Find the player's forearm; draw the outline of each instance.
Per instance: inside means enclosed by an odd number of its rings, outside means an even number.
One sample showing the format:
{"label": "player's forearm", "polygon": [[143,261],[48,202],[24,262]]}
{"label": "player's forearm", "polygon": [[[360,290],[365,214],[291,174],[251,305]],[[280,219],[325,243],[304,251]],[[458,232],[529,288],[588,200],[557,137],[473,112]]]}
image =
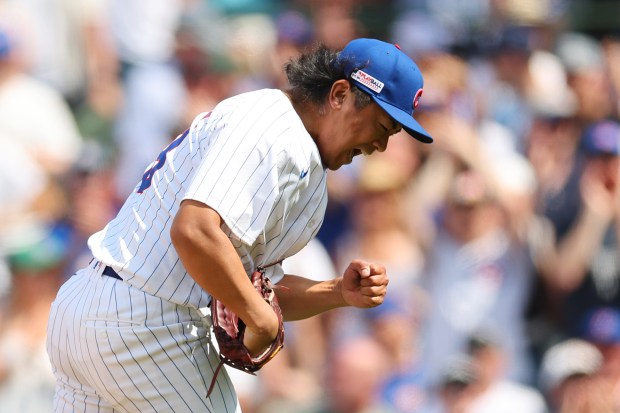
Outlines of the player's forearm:
{"label": "player's forearm", "polygon": [[347,305],[343,298],[341,291],[341,278],[320,282],[293,275],[286,275],[277,285],[287,287],[285,288],[276,290],[285,321],[293,321],[308,318],[329,310]]}
{"label": "player's forearm", "polygon": [[186,201],[179,211],[171,228],[171,235],[174,246],[185,268],[190,275],[202,288],[221,301],[244,321],[248,327],[256,332],[260,332],[273,326],[269,319],[272,312],[270,308],[255,291],[236,252],[229,239],[220,229],[221,219],[217,213],[203,204],[192,201]]}

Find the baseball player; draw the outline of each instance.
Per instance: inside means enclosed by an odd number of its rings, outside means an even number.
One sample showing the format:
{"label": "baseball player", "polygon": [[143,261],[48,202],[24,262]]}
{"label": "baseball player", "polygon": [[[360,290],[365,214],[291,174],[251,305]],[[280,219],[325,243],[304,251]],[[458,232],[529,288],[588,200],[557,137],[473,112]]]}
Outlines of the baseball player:
{"label": "baseball player", "polygon": [[412,116],[422,91],[423,79],[415,63],[394,45],[371,39],[356,39],[339,52],[319,46],[287,64],[286,71],[291,87],[288,91],[269,89],[240,94],[222,101],[211,112],[198,115],[190,127],[170,144],[149,167],[113,221],[87,241],[94,259],[64,284],[52,306],[48,328],[48,352],[57,380],[53,411],[118,412],[240,412],[234,388],[224,370],[216,376],[214,389],[207,398],[207,389],[220,360],[209,335],[209,304],[213,295],[235,312],[247,327],[243,343],[254,356],[270,345],[278,332],[278,317],[252,287],[248,276],[260,265],[272,281],[286,288],[276,290],[285,321],[306,318],[340,306],[368,308],[381,304],[387,291],[388,277],[383,266],[355,259],[340,277],[321,282],[283,273],[281,262],[304,247],[321,227],[327,202],[327,169],[336,170],[356,156],[385,150],[389,137],[402,128],[423,143],[433,140]]}

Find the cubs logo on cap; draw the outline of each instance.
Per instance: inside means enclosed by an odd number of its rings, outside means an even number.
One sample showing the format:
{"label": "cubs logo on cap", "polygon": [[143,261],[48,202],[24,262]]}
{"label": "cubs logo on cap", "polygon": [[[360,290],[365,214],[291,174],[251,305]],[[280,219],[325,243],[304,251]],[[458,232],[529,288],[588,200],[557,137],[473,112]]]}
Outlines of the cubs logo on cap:
{"label": "cubs logo on cap", "polygon": [[423,89],[419,89],[416,93],[415,97],[414,95],[413,106],[414,110],[418,107],[420,98],[421,97],[423,93]]}
{"label": "cubs logo on cap", "polygon": [[374,39],[361,38],[350,41],[339,54],[338,59],[344,66],[346,76],[362,90],[370,94],[374,101],[387,112],[389,116],[401,125],[405,131],[418,140],[425,143],[430,143],[434,141],[430,135],[413,117],[423,92],[423,77],[415,62],[395,45]]}

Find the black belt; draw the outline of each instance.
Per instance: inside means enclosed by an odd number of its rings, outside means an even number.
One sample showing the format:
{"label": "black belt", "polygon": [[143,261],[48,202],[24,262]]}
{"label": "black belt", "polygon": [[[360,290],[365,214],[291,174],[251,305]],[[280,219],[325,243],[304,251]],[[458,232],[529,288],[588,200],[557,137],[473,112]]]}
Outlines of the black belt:
{"label": "black belt", "polygon": [[109,266],[106,266],[103,271],[102,274],[103,275],[120,280],[123,280],[113,268]]}

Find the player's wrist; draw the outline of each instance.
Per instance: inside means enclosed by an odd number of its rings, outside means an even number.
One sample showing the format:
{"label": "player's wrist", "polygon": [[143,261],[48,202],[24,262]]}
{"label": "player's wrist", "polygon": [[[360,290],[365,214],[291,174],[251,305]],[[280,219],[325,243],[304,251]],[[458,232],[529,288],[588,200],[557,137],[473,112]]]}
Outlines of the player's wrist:
{"label": "player's wrist", "polygon": [[345,297],[343,285],[343,277],[338,277],[333,280],[333,291],[334,303],[333,307],[345,307],[351,305],[347,301]]}
{"label": "player's wrist", "polygon": [[262,301],[262,303],[256,311],[252,312],[252,315],[247,317],[247,321],[242,318],[247,328],[251,330],[255,335],[264,336],[271,336],[275,337],[279,328],[279,321],[276,314],[271,307],[266,302]]}

